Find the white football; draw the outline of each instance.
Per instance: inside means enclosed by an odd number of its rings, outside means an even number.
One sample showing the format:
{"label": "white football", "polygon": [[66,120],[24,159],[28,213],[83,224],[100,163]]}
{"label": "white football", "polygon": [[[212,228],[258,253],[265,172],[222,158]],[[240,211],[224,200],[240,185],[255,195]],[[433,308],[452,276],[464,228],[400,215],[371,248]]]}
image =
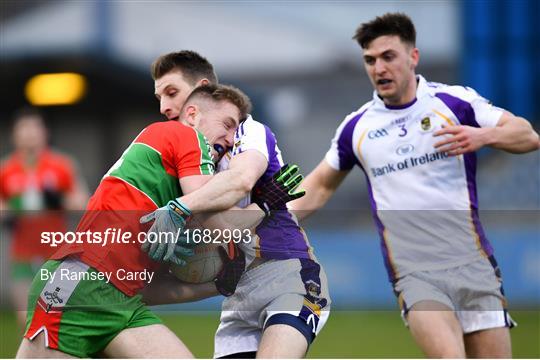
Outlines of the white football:
{"label": "white football", "polygon": [[199,244],[193,248],[195,254],[187,259],[187,264],[183,266],[172,264],[170,268],[172,274],[177,278],[182,281],[190,283],[205,283],[213,280],[219,272],[223,264],[217,248],[223,245],[219,244]]}

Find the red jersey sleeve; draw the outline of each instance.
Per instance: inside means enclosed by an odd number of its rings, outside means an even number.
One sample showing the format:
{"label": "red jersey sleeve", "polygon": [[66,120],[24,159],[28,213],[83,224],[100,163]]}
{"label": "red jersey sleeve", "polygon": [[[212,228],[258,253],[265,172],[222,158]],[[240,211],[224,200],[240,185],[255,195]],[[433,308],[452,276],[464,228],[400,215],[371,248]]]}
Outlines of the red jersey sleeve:
{"label": "red jersey sleeve", "polygon": [[214,172],[214,165],[210,153],[210,147],[204,136],[192,128],[184,125],[176,121],[163,122],[155,123],[149,126],[135,139],[135,143],[142,143],[152,148],[160,153],[162,163],[167,173],[178,178],[194,175],[212,175]]}

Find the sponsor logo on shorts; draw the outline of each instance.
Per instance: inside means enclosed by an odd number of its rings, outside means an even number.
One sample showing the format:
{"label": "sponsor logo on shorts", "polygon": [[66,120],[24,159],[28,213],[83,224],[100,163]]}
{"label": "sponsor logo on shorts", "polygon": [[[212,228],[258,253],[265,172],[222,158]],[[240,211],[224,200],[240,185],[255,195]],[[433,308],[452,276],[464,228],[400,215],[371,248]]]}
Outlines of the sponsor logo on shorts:
{"label": "sponsor logo on shorts", "polygon": [[38,300],[38,304],[39,304],[41,300],[41,307],[48,313],[51,309],[56,308],[64,303],[64,299],[62,299],[59,295],[61,289],[60,287],[56,287],[53,292],[45,290],[42,294],[42,297]]}
{"label": "sponsor logo on shorts", "polygon": [[319,321],[319,317],[314,314],[310,314],[307,319],[306,322],[306,323],[309,327],[310,324],[311,326],[312,333],[316,334],[316,332],[318,325]]}
{"label": "sponsor logo on shorts", "polygon": [[54,305],[61,304],[64,302],[62,298],[60,298],[58,294],[60,291],[60,287],[56,287],[54,291],[52,293],[48,291],[44,291],[44,295],[49,305]]}
{"label": "sponsor logo on shorts", "polygon": [[317,298],[320,296],[321,288],[319,284],[312,280],[308,280],[306,283],[306,287],[308,294],[312,296],[313,298]]}

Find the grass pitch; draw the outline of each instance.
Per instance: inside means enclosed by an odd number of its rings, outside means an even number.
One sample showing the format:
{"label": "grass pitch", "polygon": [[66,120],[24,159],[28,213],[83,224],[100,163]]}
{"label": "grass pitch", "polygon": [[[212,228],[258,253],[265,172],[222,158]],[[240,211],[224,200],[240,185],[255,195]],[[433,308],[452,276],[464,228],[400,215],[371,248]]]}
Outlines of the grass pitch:
{"label": "grass pitch", "polygon": [[[424,356],[416,347],[409,333],[403,325],[398,311],[365,311],[361,312],[339,311],[333,311],[325,327],[310,349],[308,358],[417,358]],[[203,314],[185,313],[160,313],[159,315],[167,326],[178,335],[197,357],[210,358],[213,354],[213,336],[219,322],[219,313],[212,312]],[[519,325],[511,331],[514,357],[519,358],[540,358],[540,311],[512,311],[512,315]],[[14,313],[5,311],[0,311],[0,358],[10,358],[14,357],[21,338],[20,331],[16,325]]]}

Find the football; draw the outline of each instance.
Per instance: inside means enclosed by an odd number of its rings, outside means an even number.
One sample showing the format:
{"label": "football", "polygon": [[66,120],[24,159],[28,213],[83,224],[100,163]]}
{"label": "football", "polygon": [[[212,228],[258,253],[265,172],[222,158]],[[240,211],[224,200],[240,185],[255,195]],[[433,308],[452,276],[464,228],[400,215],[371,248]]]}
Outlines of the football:
{"label": "football", "polygon": [[180,280],[189,283],[205,283],[213,280],[221,269],[223,263],[217,248],[223,245],[217,244],[200,244],[194,247],[194,255],[187,259],[187,264],[183,266],[172,264],[170,268],[172,274]]}

